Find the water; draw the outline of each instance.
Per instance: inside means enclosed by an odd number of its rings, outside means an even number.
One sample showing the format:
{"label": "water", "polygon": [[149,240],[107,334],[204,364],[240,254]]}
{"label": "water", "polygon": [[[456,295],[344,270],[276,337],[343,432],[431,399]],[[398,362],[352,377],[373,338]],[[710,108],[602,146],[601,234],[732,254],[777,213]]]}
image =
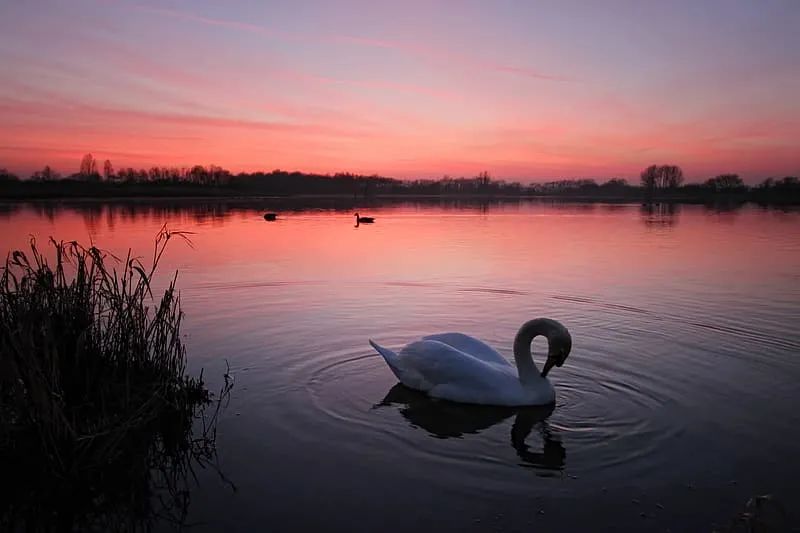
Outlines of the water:
{"label": "water", "polygon": [[[790,508],[800,495],[797,442],[800,437],[800,329],[800,213],[747,207],[727,212],[693,206],[511,203],[476,206],[402,203],[358,209],[377,223],[354,228],[352,210],[287,208],[265,203],[147,203],[5,206],[0,212],[2,251],[24,246],[30,236],[89,240],[110,251],[150,253],[153,236],[162,225],[192,232],[193,247],[171,243],[162,272],[177,269],[186,318],[184,328],[192,372],[203,368],[212,386],[220,382],[228,361],[236,381],[232,401],[220,423],[218,443],[222,470],[238,486],[235,493],[213,472],[201,472],[188,517],[201,531],[372,530],[639,530],[706,531],[729,524],[750,496],[769,492]],[[550,373],[558,394],[555,408],[518,410],[466,407],[431,400],[402,388],[367,343],[369,337],[393,349],[424,334],[455,330],[478,336],[510,358],[513,336],[521,323],[538,315],[558,319],[570,329],[574,348],[566,364]],[[276,223],[262,220],[266,208],[280,211]],[[541,363],[545,342],[536,340],[533,355]]]}

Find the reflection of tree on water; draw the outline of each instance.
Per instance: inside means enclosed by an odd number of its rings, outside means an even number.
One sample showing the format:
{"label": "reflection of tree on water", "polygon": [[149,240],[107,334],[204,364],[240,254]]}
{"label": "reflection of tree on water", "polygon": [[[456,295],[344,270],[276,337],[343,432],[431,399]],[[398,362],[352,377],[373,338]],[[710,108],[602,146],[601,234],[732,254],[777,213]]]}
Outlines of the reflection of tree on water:
{"label": "reflection of tree on water", "polygon": [[668,228],[676,225],[678,221],[680,212],[680,204],[669,202],[653,202],[642,204],[640,208],[640,214],[642,222],[649,227],[664,227]]}
{"label": "reflection of tree on water", "polygon": [[[555,406],[515,408],[473,405],[466,405],[435,399],[397,383],[387,394],[379,406],[399,405],[399,411],[412,427],[422,428],[435,438],[461,438],[466,435],[477,434],[516,415],[511,431],[511,444],[521,461],[521,465],[549,471],[562,471],[565,465],[566,452],[560,440],[551,430],[546,421]],[[535,426],[544,442],[541,451],[533,451],[526,441]]]}
{"label": "reflection of tree on water", "polygon": [[85,205],[81,211],[88,234],[94,238],[98,232],[98,224],[102,217],[103,211],[103,207],[101,204],[92,203]]}

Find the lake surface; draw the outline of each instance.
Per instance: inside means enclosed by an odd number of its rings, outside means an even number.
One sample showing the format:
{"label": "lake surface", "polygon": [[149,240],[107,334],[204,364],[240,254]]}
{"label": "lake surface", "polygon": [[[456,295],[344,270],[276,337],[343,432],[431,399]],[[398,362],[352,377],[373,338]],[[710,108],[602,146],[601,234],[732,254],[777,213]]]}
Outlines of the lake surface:
{"label": "lake surface", "polygon": [[[185,316],[184,328],[191,371],[202,369],[215,389],[229,362],[236,386],[219,425],[220,466],[237,488],[234,493],[213,471],[201,472],[192,496],[189,519],[201,531],[416,531],[647,530],[706,531],[729,524],[751,495],[771,493],[790,510],[800,501],[800,410],[800,213],[749,207],[724,211],[695,206],[511,203],[480,205],[403,203],[357,208],[377,223],[355,227],[352,211],[327,208],[281,210],[277,222],[264,222],[262,213],[277,206],[264,203],[153,203],[4,205],[0,211],[1,252],[25,246],[30,235],[91,241],[110,251],[149,254],[160,226],[192,232],[193,247],[171,242],[162,266],[163,280],[177,268]],[[396,386],[396,379],[367,343],[370,338],[393,349],[430,332],[459,331],[482,338],[510,358],[517,327],[538,315],[557,319],[570,329],[574,345],[567,363],[549,374],[558,394],[555,409],[509,410],[462,406],[431,400]],[[545,340],[534,341],[534,358],[541,364]]]}

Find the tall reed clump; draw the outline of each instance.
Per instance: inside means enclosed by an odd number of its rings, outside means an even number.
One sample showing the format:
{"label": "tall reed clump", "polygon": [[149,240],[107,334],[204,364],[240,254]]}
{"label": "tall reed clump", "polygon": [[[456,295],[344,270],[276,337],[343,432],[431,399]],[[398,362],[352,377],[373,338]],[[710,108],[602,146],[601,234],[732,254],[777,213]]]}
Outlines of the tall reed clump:
{"label": "tall reed clump", "polygon": [[[93,246],[86,248],[75,242],[49,241],[51,255],[40,250],[32,238],[29,251],[10,252],[0,278],[0,464],[5,474],[14,473],[0,490],[0,499],[5,499],[5,509],[0,508],[0,522],[15,523],[15,517],[30,525],[29,518],[55,513],[58,521],[74,525],[77,515],[103,514],[97,502],[113,507],[117,498],[143,512],[153,495],[149,487],[132,496],[131,486],[152,485],[152,474],[167,462],[186,473],[187,454],[211,457],[214,437],[205,423],[199,439],[191,434],[200,408],[212,402],[201,375],[197,378],[186,376],[186,353],[180,334],[182,314],[174,276],[159,300],[153,296],[152,278],[170,238],[187,236],[164,228],[157,235],[149,267],[129,253],[123,261]],[[167,476],[166,484],[172,483],[174,476]]]}

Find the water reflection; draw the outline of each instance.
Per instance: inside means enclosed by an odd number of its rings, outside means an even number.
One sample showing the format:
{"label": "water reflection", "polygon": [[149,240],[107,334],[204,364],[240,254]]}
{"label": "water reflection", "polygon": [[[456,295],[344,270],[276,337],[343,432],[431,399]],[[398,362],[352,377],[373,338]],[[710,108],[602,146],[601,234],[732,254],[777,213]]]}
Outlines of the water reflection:
{"label": "water reflection", "polygon": [[[534,468],[545,471],[563,471],[566,460],[566,451],[558,435],[554,433],[546,421],[554,409],[553,405],[536,407],[514,408],[473,405],[466,405],[434,399],[422,393],[408,388],[399,383],[392,387],[377,407],[398,405],[399,411],[412,427],[426,430],[432,437],[441,439],[462,438],[467,435],[476,435],[504,421],[512,416],[515,416],[510,435],[511,445],[521,461],[521,466]],[[526,441],[535,427],[542,441],[541,451],[534,451]]]}
{"label": "water reflection", "polygon": [[[474,213],[478,214],[523,212],[538,208],[553,212],[588,215],[600,212],[607,214],[621,213],[633,207],[628,203],[606,203],[547,198],[525,198],[503,199],[471,198],[458,199],[446,198],[278,198],[218,198],[210,199],[184,198],[128,199],[105,202],[93,200],[74,200],[62,201],[46,200],[17,203],[1,203],[0,217],[9,217],[24,207],[31,209],[40,217],[53,223],[56,217],[73,213],[83,217],[86,226],[92,233],[102,226],[112,228],[117,224],[132,223],[169,219],[220,226],[221,222],[237,216],[246,217],[267,211],[282,214],[312,213],[316,212],[351,213],[359,209],[368,210],[402,208],[406,211],[419,211],[436,208],[445,212]],[[671,202],[642,203],[639,209],[641,221],[650,228],[670,228],[677,225],[683,204]],[[710,213],[737,212],[746,206],[741,203],[717,203],[705,206]],[[773,211],[797,211],[794,207],[770,206],[763,209]]]}
{"label": "water reflection", "polygon": [[[236,487],[219,466],[217,450],[217,425],[220,412],[228,406],[233,385],[226,374],[224,384],[218,395],[209,394],[199,405],[187,404],[162,416],[142,421],[128,421],[123,441],[103,442],[74,451],[62,450],[63,471],[55,472],[36,455],[28,452],[29,447],[13,449],[13,435],[0,435],[7,441],[0,455],[0,470],[4,475],[0,488],[0,531],[109,531],[148,532],[159,529],[181,531],[186,528],[191,504],[191,491],[201,484],[196,474],[204,469],[218,476],[227,490],[235,493]],[[103,434],[84,436],[78,440],[100,441]],[[100,463],[93,458],[106,453],[109,460]],[[116,448],[112,454],[107,452],[110,447]]]}
{"label": "water reflection", "polygon": [[[527,518],[506,512],[540,499],[547,515],[531,514],[541,529],[587,530],[600,524],[622,524],[614,530],[711,530],[710,522],[727,520],[744,497],[766,490],[790,502],[798,498],[797,431],[798,329],[800,239],[796,238],[800,212],[745,206],[731,224],[722,224],[701,205],[664,206],[650,210],[628,202],[584,210],[574,202],[518,201],[482,205],[457,202],[358,203],[358,210],[378,220],[368,231],[353,231],[351,204],[330,200],[304,206],[299,201],[226,199],[219,201],[145,201],[104,204],[96,244],[117,254],[149,252],[153,234],[166,222],[173,229],[193,231],[194,248],[174,246],[165,257],[166,270],[179,270],[192,367],[214,373],[224,353],[242,373],[235,416],[227,417],[219,439],[226,471],[243,489],[234,497],[214,487],[215,472],[203,472],[203,488],[193,493],[189,521],[216,524],[206,530],[228,530],[345,529],[356,517],[364,529],[428,530],[522,530]],[[457,407],[400,390],[386,396],[387,407],[369,411],[395,383],[381,361],[370,355],[366,340],[379,334],[391,346],[432,331],[467,331],[511,354],[511,340],[521,320],[540,315],[563,317],[576,339],[575,361],[556,376],[559,404],[554,413]],[[0,210],[0,227],[6,247],[25,245],[29,236],[86,239],[81,203],[51,203],[53,223],[26,204]],[[506,524],[473,523],[474,515],[504,513]],[[567,472],[581,478],[578,482],[538,483],[538,476],[566,477]],[[0,503],[21,490],[11,482],[0,488]],[[322,513],[309,513],[309,493],[325,505]],[[564,499],[587,504],[586,513],[572,513]],[[264,223],[266,211],[279,213],[277,223]]]}
{"label": "water reflection", "polygon": [[646,226],[656,228],[670,228],[675,226],[678,221],[681,207],[680,204],[657,202],[655,203],[645,203],[641,205],[640,210],[641,220]]}

